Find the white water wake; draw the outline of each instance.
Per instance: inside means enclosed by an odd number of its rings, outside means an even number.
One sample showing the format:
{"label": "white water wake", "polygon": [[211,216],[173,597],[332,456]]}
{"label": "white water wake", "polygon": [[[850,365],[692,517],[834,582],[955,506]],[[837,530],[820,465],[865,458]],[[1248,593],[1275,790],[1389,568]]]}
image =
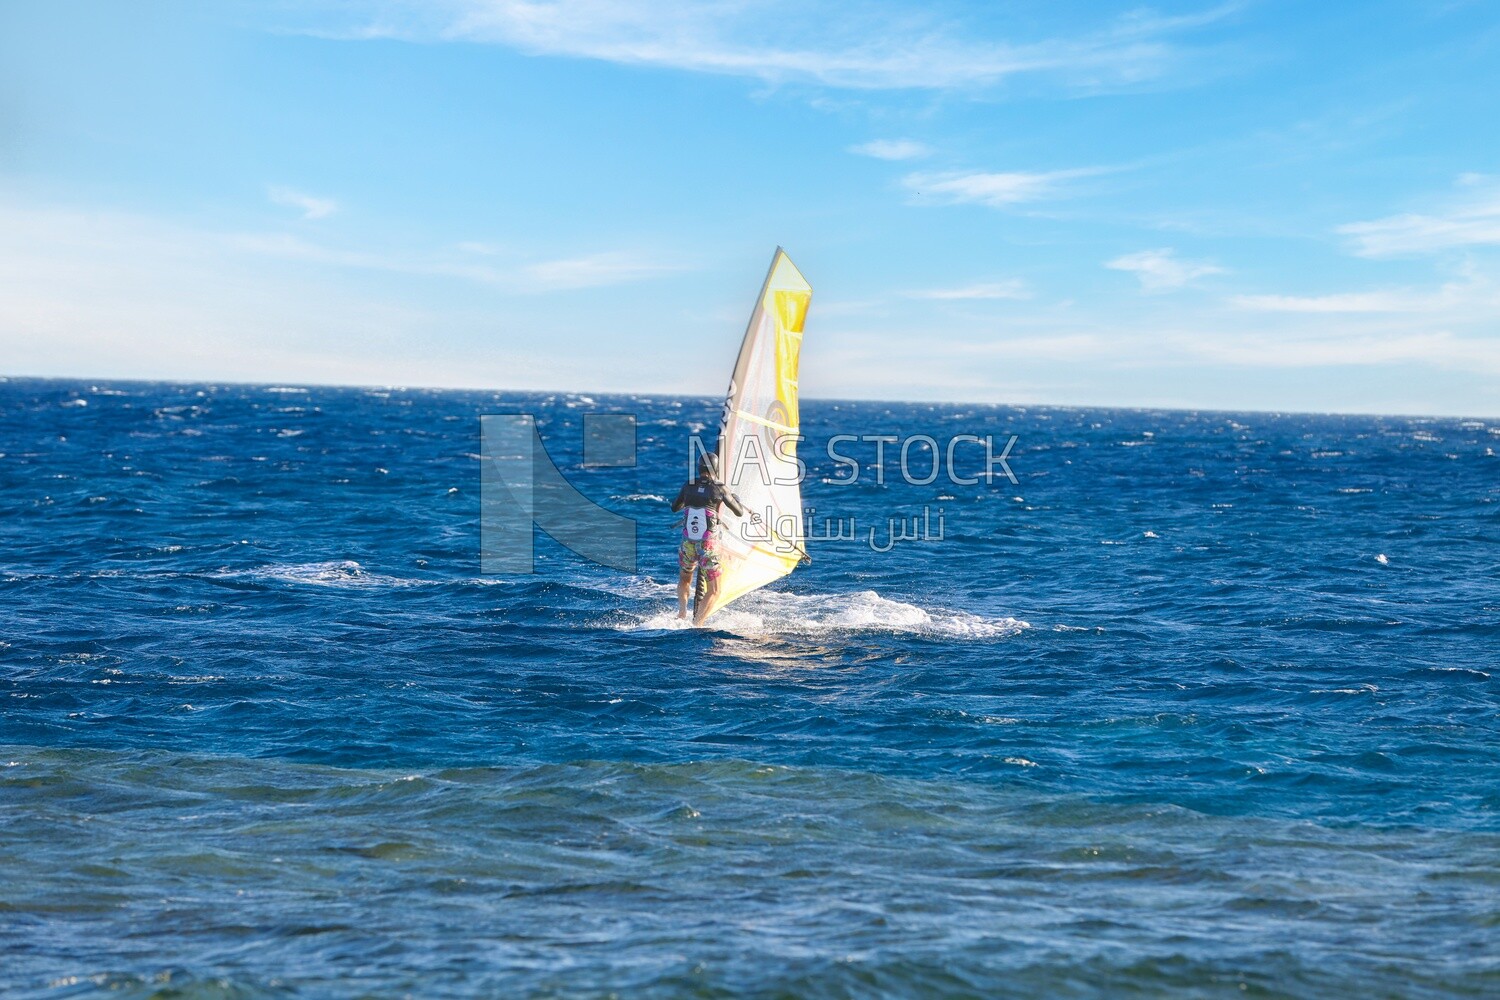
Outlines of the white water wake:
{"label": "white water wake", "polygon": [[[886,598],[871,590],[839,594],[796,594],[778,591],[753,593],[713,615],[706,627],[742,635],[826,636],[832,633],[856,631],[884,632],[964,640],[984,640],[1014,635],[1031,626],[1027,622],[1011,617],[986,617],[959,610],[928,608]],[[628,631],[692,628],[691,623],[677,619],[675,605],[615,625]]]}

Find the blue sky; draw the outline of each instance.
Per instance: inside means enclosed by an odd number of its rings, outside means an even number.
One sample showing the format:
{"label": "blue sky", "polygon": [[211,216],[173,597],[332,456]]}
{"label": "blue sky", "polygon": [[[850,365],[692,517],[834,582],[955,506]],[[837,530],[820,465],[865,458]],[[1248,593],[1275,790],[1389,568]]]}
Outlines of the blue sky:
{"label": "blue sky", "polygon": [[1488,2],[971,3],[629,2],[618,0],[351,0],[287,3],[0,1],[0,374],[718,393],[773,247],[784,245],[815,287],[802,378],[808,396],[1038,403],[1500,415],[1500,9]]}

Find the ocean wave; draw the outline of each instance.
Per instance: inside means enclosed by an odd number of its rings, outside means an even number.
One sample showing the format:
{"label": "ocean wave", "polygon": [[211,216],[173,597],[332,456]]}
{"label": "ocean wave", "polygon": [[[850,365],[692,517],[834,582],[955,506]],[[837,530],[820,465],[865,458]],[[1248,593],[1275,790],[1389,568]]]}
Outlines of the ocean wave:
{"label": "ocean wave", "polygon": [[278,564],[242,571],[227,571],[213,574],[214,578],[244,580],[337,588],[404,588],[409,587],[467,585],[483,586],[508,584],[513,581],[500,577],[465,577],[449,579],[430,579],[401,577],[368,571],[359,562],[351,560],[334,560],[308,563]]}
{"label": "ocean wave", "polygon": [[219,574],[234,578],[328,587],[368,587],[409,586],[415,581],[368,572],[357,561],[342,560],[295,564],[274,565],[236,573]]}
{"label": "ocean wave", "polygon": [[676,583],[661,582],[649,577],[633,575],[622,576],[589,581],[585,580],[570,581],[570,585],[577,588],[632,599],[658,599],[664,596],[675,594]]}

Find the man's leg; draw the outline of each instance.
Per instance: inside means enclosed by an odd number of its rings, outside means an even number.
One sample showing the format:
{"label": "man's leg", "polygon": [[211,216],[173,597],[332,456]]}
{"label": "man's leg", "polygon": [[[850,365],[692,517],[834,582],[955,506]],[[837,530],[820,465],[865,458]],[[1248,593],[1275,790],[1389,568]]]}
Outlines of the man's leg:
{"label": "man's leg", "polygon": [[720,565],[714,540],[712,536],[705,541],[699,564],[700,591],[694,610],[694,625],[702,625],[713,602],[719,586],[720,572]]}
{"label": "man's leg", "polygon": [[717,574],[709,574],[705,571],[702,571],[705,581],[704,589],[695,608],[694,625],[702,625],[707,615],[707,610],[711,605],[718,589],[718,579]]}
{"label": "man's leg", "polygon": [[679,582],[677,590],[678,604],[678,619],[684,619],[688,617],[687,605],[688,595],[691,587],[693,575],[692,568],[680,570]]}
{"label": "man's leg", "polygon": [[679,579],[677,591],[678,601],[678,619],[684,619],[688,618],[687,603],[688,595],[692,582],[696,556],[690,541],[685,539],[679,542],[678,550],[679,572]]}

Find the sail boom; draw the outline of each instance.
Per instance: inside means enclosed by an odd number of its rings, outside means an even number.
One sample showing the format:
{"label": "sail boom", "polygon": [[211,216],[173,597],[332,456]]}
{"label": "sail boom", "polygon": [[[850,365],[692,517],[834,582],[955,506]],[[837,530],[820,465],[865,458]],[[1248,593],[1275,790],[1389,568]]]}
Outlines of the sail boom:
{"label": "sail boom", "polygon": [[742,411],[735,411],[738,416],[744,419],[762,426],[781,431],[785,433],[796,433],[798,429],[788,425],[780,423]]}

